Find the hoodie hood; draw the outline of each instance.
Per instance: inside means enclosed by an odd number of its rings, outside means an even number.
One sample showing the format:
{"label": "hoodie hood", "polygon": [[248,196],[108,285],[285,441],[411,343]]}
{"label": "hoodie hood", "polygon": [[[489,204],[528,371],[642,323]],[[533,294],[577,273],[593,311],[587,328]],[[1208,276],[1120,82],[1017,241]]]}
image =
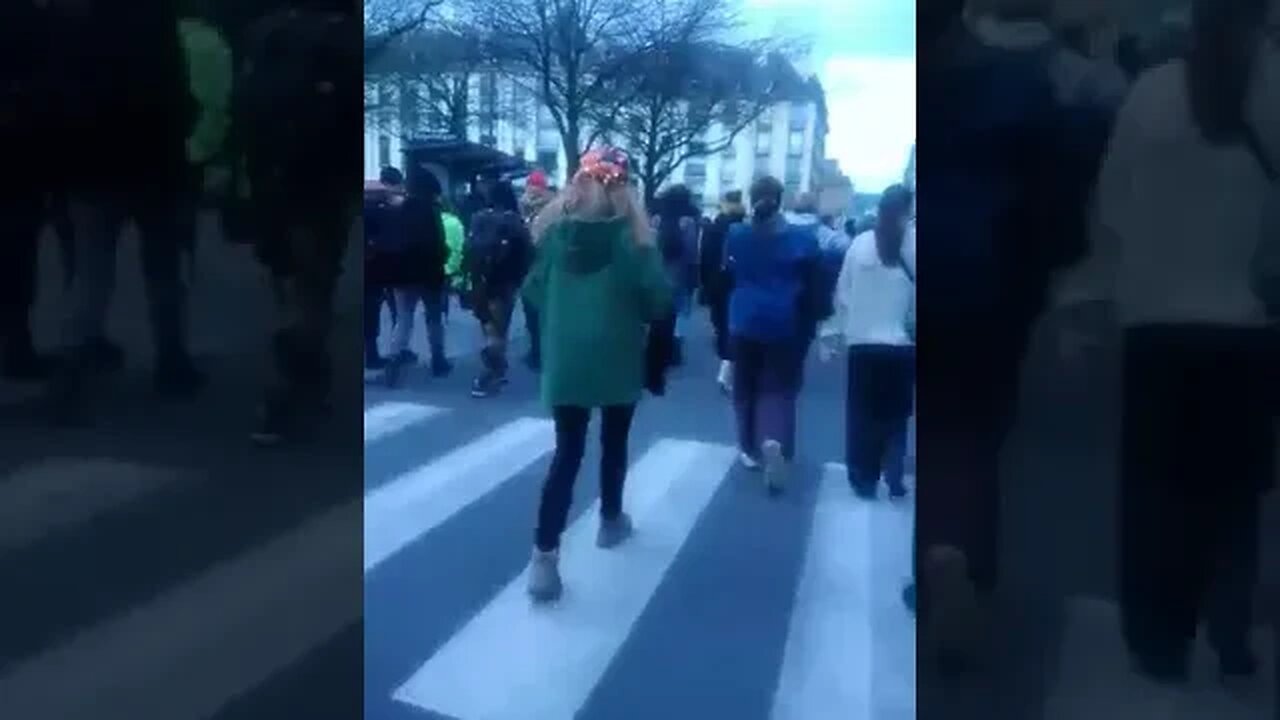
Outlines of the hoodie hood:
{"label": "hoodie hood", "polygon": [[601,220],[566,219],[561,226],[563,267],[566,271],[576,275],[588,275],[600,272],[614,262],[628,228],[628,222],[621,217]]}
{"label": "hoodie hood", "polygon": [[785,216],[787,220],[790,224],[808,228],[820,223],[820,219],[818,215],[810,213],[788,212]]}

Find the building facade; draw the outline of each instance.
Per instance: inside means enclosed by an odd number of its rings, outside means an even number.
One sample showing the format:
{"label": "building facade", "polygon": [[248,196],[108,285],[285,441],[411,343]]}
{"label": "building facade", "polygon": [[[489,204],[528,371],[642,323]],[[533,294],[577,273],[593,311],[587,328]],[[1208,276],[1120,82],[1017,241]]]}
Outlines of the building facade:
{"label": "building facade", "polygon": [[[445,133],[460,135],[465,128],[465,138],[522,158],[546,172],[554,184],[563,185],[567,164],[561,139],[547,108],[541,105],[518,79],[493,73],[477,73],[457,80],[465,90],[454,103],[425,101],[431,94],[427,88],[409,79],[392,75],[366,80],[367,113],[364,146],[365,178],[376,178],[382,167],[401,164],[401,151],[405,141],[425,135]],[[688,159],[675,168],[666,184],[684,183],[700,198],[705,209],[713,212],[724,192],[735,189],[746,190],[753,178],[768,174],[780,179],[792,195],[816,189],[825,153],[827,114],[820,86],[809,80],[817,92],[790,94],[798,99],[781,102],[768,108],[721,152]],[[719,143],[726,131],[718,123],[707,132],[709,141]]]}

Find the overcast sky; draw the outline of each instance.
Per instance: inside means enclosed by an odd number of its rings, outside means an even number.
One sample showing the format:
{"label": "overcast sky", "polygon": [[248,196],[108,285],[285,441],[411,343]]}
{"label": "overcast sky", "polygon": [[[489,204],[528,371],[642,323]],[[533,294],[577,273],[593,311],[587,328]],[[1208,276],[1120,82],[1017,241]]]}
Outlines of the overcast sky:
{"label": "overcast sky", "polygon": [[818,74],[828,95],[830,129],[827,140],[827,152],[853,181],[860,192],[879,192],[892,183],[901,181],[915,135],[915,0],[744,0],[747,19],[755,33],[801,33],[813,39],[813,65],[809,70]]}

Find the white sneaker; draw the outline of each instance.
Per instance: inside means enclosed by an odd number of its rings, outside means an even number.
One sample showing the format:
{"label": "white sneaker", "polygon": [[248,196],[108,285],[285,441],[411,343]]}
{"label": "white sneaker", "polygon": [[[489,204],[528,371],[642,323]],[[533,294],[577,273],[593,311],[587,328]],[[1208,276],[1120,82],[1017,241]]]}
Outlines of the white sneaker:
{"label": "white sneaker", "polygon": [[780,493],[786,484],[786,477],[788,469],[788,463],[783,456],[781,444],[775,440],[766,440],[762,445],[762,453],[764,460],[764,481],[766,489],[770,494]]}
{"label": "white sneaker", "polygon": [[739,461],[745,469],[752,470],[752,471],[760,469],[761,464],[756,458],[745,452],[739,452]]}
{"label": "white sneaker", "polygon": [[721,360],[717,377],[717,383],[723,392],[727,394],[731,392],[732,386],[732,381],[733,365],[731,361],[725,360]]}
{"label": "white sneaker", "polygon": [[528,572],[528,584],[527,591],[533,601],[537,603],[543,603],[555,601],[563,594],[563,584],[558,569],[558,551],[544,552],[535,548],[533,553]]}

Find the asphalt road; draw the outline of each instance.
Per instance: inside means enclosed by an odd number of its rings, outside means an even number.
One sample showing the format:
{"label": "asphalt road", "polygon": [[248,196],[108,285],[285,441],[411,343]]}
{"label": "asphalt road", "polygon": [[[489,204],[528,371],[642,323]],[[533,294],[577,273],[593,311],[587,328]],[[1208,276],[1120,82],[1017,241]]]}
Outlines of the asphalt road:
{"label": "asphalt road", "polygon": [[365,469],[365,718],[475,718],[619,720],[629,718],[914,718],[914,629],[897,596],[909,562],[910,507],[855,501],[839,469],[843,378],[836,367],[813,365],[802,402],[800,462],[789,493],[767,498],[757,476],[735,465],[730,407],[713,382],[715,362],[704,326],[689,343],[689,364],[675,373],[669,395],[642,401],[631,439],[627,500],[638,529],[632,544],[607,553],[593,547],[596,449],[589,450],[578,485],[562,562],[568,594],[553,608],[531,608],[520,583],[531,548],[536,499],[554,447],[549,423],[536,395],[536,377],[520,369],[503,395],[482,401],[467,397],[468,366],[446,380],[414,378],[407,389],[391,392],[373,386],[366,392]]}
{"label": "asphalt road", "polygon": [[[1114,604],[1114,457],[1118,410],[1113,347],[1100,349],[1086,362],[1064,367],[1043,337],[1028,362],[1022,412],[1008,451],[1004,504],[1005,571],[991,668],[956,687],[914,675],[914,630],[896,602],[909,551],[909,508],[857,504],[823,473],[841,458],[841,369],[814,364],[802,402],[800,470],[790,492],[772,501],[727,456],[732,437],[728,405],[711,382],[714,366],[702,323],[668,397],[643,402],[632,439],[629,497],[639,530],[634,544],[609,554],[568,544],[564,565],[570,592],[560,606],[535,615],[508,586],[516,583],[529,554],[536,494],[551,450],[532,375],[518,367],[507,393],[484,402],[467,397],[480,333],[465,314],[451,314],[448,343],[458,371],[441,381],[420,373],[394,393],[360,380],[359,276],[345,277],[340,305],[338,392],[334,418],[305,445],[264,453],[245,441],[262,378],[272,317],[265,283],[246,250],[203,241],[193,297],[193,344],[212,376],[211,390],[195,404],[163,404],[147,387],[149,345],[131,243],[125,243],[111,333],[125,344],[131,366],[104,389],[96,425],[56,431],[32,417],[29,388],[0,384],[0,565],[6,612],[0,615],[0,717],[240,719],[449,717],[594,718],[841,718],[853,702],[856,716],[890,720],[942,705],[950,718],[1101,718],[1123,707],[1125,717],[1177,717],[1171,707],[1202,716],[1258,718],[1275,706],[1273,682],[1241,698],[1219,691],[1204,661],[1191,693],[1155,693],[1128,675],[1119,643]],[[1277,524],[1272,506],[1265,543],[1267,584],[1257,638],[1274,672]],[[37,330],[47,343],[56,336],[58,273],[49,270]],[[573,519],[592,529],[593,454],[578,485]]]}
{"label": "asphalt road", "polygon": [[[194,403],[161,403],[148,389],[149,344],[131,243],[126,241],[110,332],[125,345],[130,367],[102,387],[92,427],[52,430],[35,416],[28,387],[0,385],[0,574],[7,612],[0,614],[0,717],[210,719],[448,717],[442,711],[482,717],[635,717],[846,718],[849,703],[865,706],[867,717],[911,717],[914,630],[896,600],[909,550],[909,507],[856,504],[828,463],[841,461],[840,371],[816,366],[803,400],[801,466],[789,493],[769,500],[755,478],[733,467],[729,407],[711,381],[715,365],[705,335],[691,345],[690,365],[676,374],[670,396],[643,403],[632,440],[628,499],[639,529],[634,542],[612,553],[566,551],[567,597],[537,618],[500,591],[516,579],[528,557],[534,500],[551,448],[532,375],[518,367],[507,393],[485,402],[467,396],[480,334],[464,314],[451,316],[449,346],[459,366],[445,381],[419,375],[394,394],[360,381],[358,281],[345,280],[337,337],[351,346],[340,351],[337,405],[331,421],[305,444],[263,453],[246,441],[263,374],[272,315],[262,276],[245,249],[202,243],[193,298],[192,342],[213,381],[207,394]],[[56,339],[58,273],[48,270],[38,318],[43,341]],[[590,530],[593,454],[585,465],[573,517]]]}

